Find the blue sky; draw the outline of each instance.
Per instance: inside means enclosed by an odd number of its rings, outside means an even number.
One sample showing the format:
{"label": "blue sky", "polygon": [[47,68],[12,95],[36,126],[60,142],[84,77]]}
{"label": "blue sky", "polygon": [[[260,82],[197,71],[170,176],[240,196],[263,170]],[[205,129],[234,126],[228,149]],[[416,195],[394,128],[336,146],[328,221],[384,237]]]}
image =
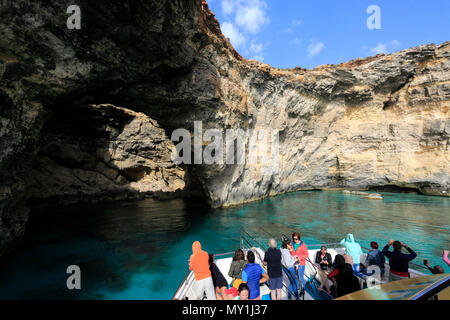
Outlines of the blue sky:
{"label": "blue sky", "polygon": [[[236,50],[247,59],[255,59],[279,68],[289,68],[298,67],[311,68],[323,64],[336,64],[357,58],[370,56],[380,53],[390,53],[423,44],[433,43],[438,44],[450,40],[450,0],[326,0],[322,1],[314,0],[208,0],[209,7],[215,14],[221,25],[222,31],[231,41]],[[366,22],[375,12],[366,13],[370,5],[377,5],[380,11],[380,29],[369,29]],[[370,18],[371,23],[376,21]]]}

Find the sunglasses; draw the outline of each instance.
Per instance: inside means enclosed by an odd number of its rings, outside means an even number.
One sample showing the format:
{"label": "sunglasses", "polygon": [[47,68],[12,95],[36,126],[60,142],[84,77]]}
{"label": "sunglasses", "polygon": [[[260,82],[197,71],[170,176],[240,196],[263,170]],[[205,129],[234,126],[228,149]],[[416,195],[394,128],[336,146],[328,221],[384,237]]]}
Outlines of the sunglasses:
{"label": "sunglasses", "polygon": [[300,240],[297,238],[293,238],[293,240]]}

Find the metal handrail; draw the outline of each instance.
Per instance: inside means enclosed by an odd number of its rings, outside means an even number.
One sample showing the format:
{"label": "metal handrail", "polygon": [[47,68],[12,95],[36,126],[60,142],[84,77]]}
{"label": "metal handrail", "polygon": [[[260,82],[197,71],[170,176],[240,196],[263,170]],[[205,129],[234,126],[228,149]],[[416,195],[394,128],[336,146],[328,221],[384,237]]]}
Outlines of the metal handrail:
{"label": "metal handrail", "polygon": [[[267,248],[263,245],[261,244],[247,232],[244,230],[241,231],[246,234],[250,239],[255,241],[255,243],[263,249],[267,250]],[[251,247],[253,247],[255,246],[251,243],[249,241],[245,236],[241,236],[241,242],[244,241]],[[282,265],[283,268],[285,268],[285,271],[288,277],[290,282],[292,282],[291,277],[292,279],[292,274],[286,267]],[[290,294],[296,296],[287,286],[283,284],[283,285]],[[258,251],[256,251],[260,260],[263,261]],[[303,298],[304,300],[304,296],[303,294]]]}
{"label": "metal handrail", "polygon": [[[426,267],[412,262],[409,262],[410,265],[413,265],[418,267],[421,268],[428,270],[430,270]],[[364,249],[370,252],[372,249],[371,249],[365,247],[361,247]]]}
{"label": "metal handrail", "polygon": [[[304,301],[304,287],[302,282],[301,282],[297,273],[293,274],[292,273],[286,266],[282,265],[282,266],[285,270],[286,274],[288,277],[290,282],[293,282],[291,281],[292,277],[295,281],[296,278],[298,280],[298,284],[297,287],[300,287],[303,299]],[[260,229],[272,238],[274,239],[277,237],[275,237],[264,229],[265,228],[259,227]],[[287,289],[291,294],[293,293],[287,287]],[[295,293],[294,296],[296,296]]]}
{"label": "metal handrail", "polygon": [[215,257],[227,255],[233,254],[236,252],[227,252],[225,253],[213,254],[214,256]]}
{"label": "metal handrail", "polygon": [[180,284],[173,297],[172,300],[175,300],[175,298],[178,293],[188,277],[191,273],[192,272],[194,271],[190,270],[186,273],[186,274],[184,278]]}

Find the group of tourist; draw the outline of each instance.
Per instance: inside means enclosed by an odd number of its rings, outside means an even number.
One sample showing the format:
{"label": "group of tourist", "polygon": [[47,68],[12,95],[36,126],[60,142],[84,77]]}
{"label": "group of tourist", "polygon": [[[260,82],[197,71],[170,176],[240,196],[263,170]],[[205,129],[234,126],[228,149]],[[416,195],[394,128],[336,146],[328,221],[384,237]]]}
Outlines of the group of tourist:
{"label": "group of tourist", "polygon": [[[193,286],[193,291],[195,295],[195,300],[201,300],[205,295],[207,300],[248,300],[250,295],[250,290],[247,284],[241,281],[238,286],[227,289],[228,285],[226,280],[221,272],[214,262],[214,256],[209,254],[201,249],[201,245],[199,241],[195,241],[192,246],[193,253],[189,260],[189,270],[193,270],[195,279]],[[243,250],[237,249],[232,262],[239,261],[236,257],[240,257],[241,253],[243,258]],[[242,274],[242,270],[237,272],[237,274]],[[236,263],[232,264],[233,267]]]}
{"label": "group of tourist", "polygon": [[296,232],[292,236],[293,241],[283,241],[281,250],[277,249],[277,243],[275,239],[270,239],[268,250],[264,253],[263,264],[267,267],[267,271],[259,264],[255,262],[255,254],[252,250],[248,251],[246,259],[242,249],[237,249],[235,253],[229,269],[228,275],[232,278],[230,289],[224,276],[214,262],[214,257],[201,249],[201,245],[199,241],[195,241],[192,246],[193,253],[190,258],[189,263],[190,270],[193,270],[195,279],[193,291],[194,290],[197,299],[202,299],[205,295],[207,300],[243,300],[247,299],[254,300],[261,300],[260,285],[267,282],[271,293],[272,300],[280,300],[283,283],[283,278],[282,265],[286,266],[293,274],[294,280],[291,284],[289,290],[289,296],[293,292],[297,298],[299,297],[298,288],[299,281],[303,290],[305,284],[304,275],[306,260],[308,257],[308,250],[305,244],[300,237],[300,233]]}
{"label": "group of tourist", "polygon": [[[195,280],[193,289],[199,300],[205,296],[209,300],[261,300],[260,285],[267,282],[272,300],[280,300],[283,286],[283,265],[289,272],[291,281],[288,290],[288,299],[292,299],[292,293],[298,299],[305,286],[304,274],[308,252],[307,246],[301,239],[300,232],[293,232],[291,241],[285,237],[281,244],[281,248],[277,250],[277,242],[274,238],[269,240],[269,248],[261,258],[263,266],[255,262],[255,255],[256,249],[249,250],[246,258],[243,249],[236,249],[227,275],[232,279],[230,285],[214,262],[214,257],[201,249],[200,242],[195,241],[192,246],[192,254],[189,263],[190,270],[194,271]],[[323,245],[316,255],[314,261],[321,279],[320,291],[325,290],[330,296],[339,297],[362,289],[359,279],[374,275],[373,271],[370,275],[367,270],[371,266],[378,266],[381,280],[385,280],[385,257],[389,258],[389,282],[409,278],[409,262],[418,256],[410,247],[399,241],[390,240],[380,252],[378,243],[374,241],[370,242],[371,249],[363,263],[359,260],[363,253],[361,247],[355,240],[353,234],[347,234],[340,244],[345,247],[345,255],[337,254],[333,262],[331,254],[327,252],[327,248]],[[445,272],[441,266],[432,267],[425,261],[426,266],[433,274]],[[448,251],[444,251],[443,260],[450,266]],[[409,253],[402,253],[403,248]],[[393,251],[388,250],[392,245]],[[332,283],[331,287],[329,279]]]}

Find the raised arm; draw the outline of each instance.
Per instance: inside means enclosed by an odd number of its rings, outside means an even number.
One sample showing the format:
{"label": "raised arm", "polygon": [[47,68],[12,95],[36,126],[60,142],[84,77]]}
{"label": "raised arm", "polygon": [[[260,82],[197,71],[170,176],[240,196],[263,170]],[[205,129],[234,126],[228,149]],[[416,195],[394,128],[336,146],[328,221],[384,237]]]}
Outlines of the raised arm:
{"label": "raised arm", "polygon": [[390,240],[388,244],[384,247],[382,251],[384,255],[388,257],[388,258],[390,257],[390,253],[391,253],[389,250],[390,245],[392,245],[393,241],[394,240]]}
{"label": "raised arm", "polygon": [[449,251],[448,250],[444,250],[443,255],[443,259],[445,263],[449,266],[450,266],[450,260],[448,258]]}
{"label": "raised arm", "polygon": [[407,244],[402,243],[402,246],[406,248],[405,249],[409,251],[409,255],[408,260],[410,261],[416,258],[417,256],[417,255],[411,248],[406,245]]}

